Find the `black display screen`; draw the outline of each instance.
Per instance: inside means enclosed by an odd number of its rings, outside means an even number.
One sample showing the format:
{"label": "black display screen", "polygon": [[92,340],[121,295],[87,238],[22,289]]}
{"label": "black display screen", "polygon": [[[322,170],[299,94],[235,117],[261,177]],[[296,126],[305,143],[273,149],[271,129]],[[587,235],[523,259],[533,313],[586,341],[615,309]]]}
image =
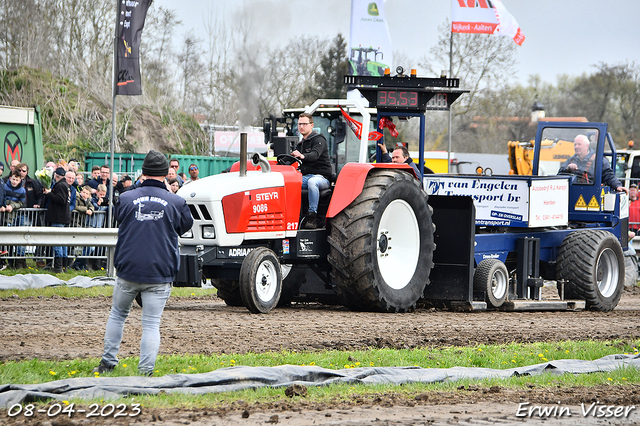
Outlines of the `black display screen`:
{"label": "black display screen", "polygon": [[419,97],[417,91],[408,91],[386,90],[379,90],[377,93],[377,107],[419,109]]}

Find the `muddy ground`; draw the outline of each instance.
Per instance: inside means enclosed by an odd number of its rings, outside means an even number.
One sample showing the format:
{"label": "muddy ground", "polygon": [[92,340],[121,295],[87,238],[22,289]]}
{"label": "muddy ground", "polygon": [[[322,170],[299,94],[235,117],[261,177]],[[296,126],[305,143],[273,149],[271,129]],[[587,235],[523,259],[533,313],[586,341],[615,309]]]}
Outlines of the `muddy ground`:
{"label": "muddy ground", "polygon": [[[490,343],[622,339],[634,344],[640,340],[640,287],[626,288],[619,305],[613,312],[487,312],[459,313],[435,309],[420,309],[404,314],[388,314],[351,312],[341,307],[313,304],[295,304],[287,308],[280,308],[267,315],[252,315],[244,308],[228,307],[215,296],[195,298],[172,298],[168,301],[161,327],[161,354],[195,354],[238,353],[289,350],[311,350],[381,348],[407,348]],[[629,424],[640,420],[582,417],[579,413],[581,403],[596,402],[640,406],[640,389],[636,386],[602,386],[595,388],[576,388],[559,390],[557,394],[533,388],[528,390],[486,389],[461,390],[457,393],[434,393],[405,397],[390,394],[321,406],[288,400],[263,406],[233,406],[204,411],[153,410],[131,419],[98,419],[105,424],[147,423],[208,425],[213,424],[264,424],[275,420],[280,424],[435,424],[455,422],[478,424],[485,422],[505,424],[524,421],[515,416],[519,402],[556,405],[560,398],[563,404],[574,405],[573,415],[545,420],[558,424],[598,424],[605,420],[612,424]],[[0,299],[0,360],[95,358],[100,356],[105,323],[110,309],[111,298],[67,299],[55,296],[51,298]],[[141,332],[140,319],[141,309],[135,307],[127,324],[120,356],[136,356]],[[28,421],[16,418],[8,419],[5,413],[0,413],[0,423]],[[39,419],[41,424],[62,425],[62,419]],[[73,419],[71,424],[98,424],[94,418],[92,423],[85,423],[83,419]]]}

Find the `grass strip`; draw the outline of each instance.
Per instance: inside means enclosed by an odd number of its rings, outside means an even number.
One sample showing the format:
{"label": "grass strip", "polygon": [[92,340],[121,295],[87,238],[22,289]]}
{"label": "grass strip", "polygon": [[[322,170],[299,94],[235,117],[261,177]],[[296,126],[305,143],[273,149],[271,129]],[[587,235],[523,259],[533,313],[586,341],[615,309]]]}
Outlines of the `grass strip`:
{"label": "grass strip", "polygon": [[[202,373],[233,366],[315,365],[330,369],[356,368],[363,367],[418,366],[424,368],[446,368],[455,366],[503,369],[562,359],[594,360],[610,354],[637,354],[640,342],[617,340],[604,342],[588,341],[569,341],[546,343],[491,345],[480,345],[472,347],[441,347],[400,350],[386,349],[376,349],[353,351],[300,352],[290,351],[238,354],[198,355],[174,355],[158,357],[155,375]],[[323,387],[310,387],[306,401],[324,401],[345,398],[355,395],[370,395],[399,392],[408,395],[432,391],[454,391],[463,387],[486,387],[497,386],[510,388],[595,386],[604,384],[617,385],[640,384],[640,371],[634,368],[624,368],[613,372],[575,375],[568,374],[560,375],[548,373],[537,376],[512,377],[508,379],[468,380],[430,384],[386,385],[371,386],[339,384]],[[42,361],[35,359],[24,361],[8,361],[0,364],[0,383],[24,384],[48,382],[71,377],[92,377],[91,369],[98,365],[99,359],[78,359],[63,361]],[[183,395],[164,395],[135,397],[136,401],[150,407],[204,407],[220,404],[229,404],[239,400],[249,403],[275,401],[283,396],[283,388],[262,388],[261,389],[195,396]],[[138,357],[128,357],[122,359],[113,372],[101,375],[105,377],[136,376]]]}

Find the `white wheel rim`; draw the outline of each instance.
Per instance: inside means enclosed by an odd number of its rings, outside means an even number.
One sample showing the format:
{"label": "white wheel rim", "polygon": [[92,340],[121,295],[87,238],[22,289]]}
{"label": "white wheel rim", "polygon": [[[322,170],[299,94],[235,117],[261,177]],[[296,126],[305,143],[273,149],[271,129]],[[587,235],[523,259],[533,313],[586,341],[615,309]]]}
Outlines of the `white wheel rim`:
{"label": "white wheel rim", "polygon": [[389,287],[395,290],[402,289],[408,285],[417,267],[419,257],[420,243],[419,225],[414,212],[410,205],[405,200],[393,200],[386,208],[382,215],[376,237],[376,254],[381,275]]}
{"label": "white wheel rim", "polygon": [[262,261],[257,269],[255,280],[256,295],[261,302],[268,302],[272,300],[277,290],[277,275],[275,265],[269,261]]}
{"label": "white wheel rim", "polygon": [[491,291],[495,298],[499,300],[504,296],[507,290],[508,277],[503,270],[500,269],[495,271],[492,277],[491,286]]}
{"label": "white wheel rim", "polygon": [[598,288],[603,297],[607,298],[612,296],[616,290],[619,278],[619,273],[617,259],[615,252],[611,249],[607,248],[601,252],[596,265],[596,279]]}

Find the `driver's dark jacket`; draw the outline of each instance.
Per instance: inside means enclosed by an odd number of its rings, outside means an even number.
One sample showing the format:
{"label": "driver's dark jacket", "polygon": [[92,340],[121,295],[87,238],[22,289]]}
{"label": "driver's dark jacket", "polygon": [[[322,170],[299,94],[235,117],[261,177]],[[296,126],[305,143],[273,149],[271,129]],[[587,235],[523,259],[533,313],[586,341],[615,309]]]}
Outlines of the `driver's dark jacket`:
{"label": "driver's dark jacket", "polygon": [[303,154],[305,158],[301,160],[302,162],[301,171],[303,175],[312,174],[318,174],[324,176],[326,179],[331,180],[332,170],[329,155],[327,142],[323,135],[313,131],[306,139],[304,139],[297,145],[296,150]]}
{"label": "driver's dark jacket", "polygon": [[[577,170],[586,174],[589,180],[593,179],[594,171],[596,160],[596,152],[590,148],[589,149],[586,156],[582,159],[576,154],[572,156],[563,163],[558,172],[569,172],[566,167],[572,163],[577,165]],[[616,177],[607,159],[603,157],[602,160],[602,183],[608,185],[615,191],[617,188],[622,186],[621,182]]]}
{"label": "driver's dark jacket", "polygon": [[185,199],[168,191],[164,183],[153,179],[147,179],[136,189],[127,191],[121,194],[115,206],[115,217],[119,223],[118,236],[114,262],[118,277],[138,283],[168,283],[174,281],[179,267],[179,259],[178,236],[192,228],[193,220]]}

